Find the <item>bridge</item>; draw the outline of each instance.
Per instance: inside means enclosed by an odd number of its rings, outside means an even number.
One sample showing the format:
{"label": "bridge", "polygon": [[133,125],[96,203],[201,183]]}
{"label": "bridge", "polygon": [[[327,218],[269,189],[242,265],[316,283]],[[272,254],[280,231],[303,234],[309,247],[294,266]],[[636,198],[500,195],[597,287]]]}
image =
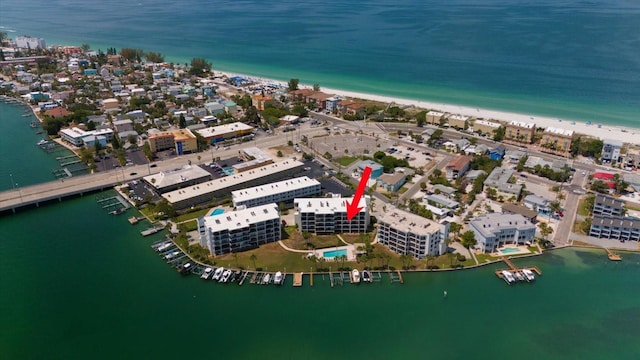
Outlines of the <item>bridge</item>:
{"label": "bridge", "polygon": [[140,176],[130,176],[130,172],[137,172],[142,173],[147,171],[147,165],[142,166],[135,166],[120,170],[120,169],[103,173],[97,173],[62,179],[45,183],[24,187],[20,187],[0,192],[0,214],[14,212],[20,208],[33,207],[38,207],[43,204],[54,201],[59,202],[66,198],[80,196],[90,193],[109,189],[119,183],[132,180]]}

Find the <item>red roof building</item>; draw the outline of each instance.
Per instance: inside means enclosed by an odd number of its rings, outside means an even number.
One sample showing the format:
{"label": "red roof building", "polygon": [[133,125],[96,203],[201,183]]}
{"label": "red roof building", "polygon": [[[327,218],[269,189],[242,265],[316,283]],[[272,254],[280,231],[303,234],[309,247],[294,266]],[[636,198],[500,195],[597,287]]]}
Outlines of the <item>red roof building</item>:
{"label": "red roof building", "polygon": [[53,109],[51,109],[46,111],[45,114],[50,116],[54,118],[60,118],[69,115],[73,114],[66,109],[62,107],[57,107]]}
{"label": "red roof building", "polygon": [[615,174],[603,172],[597,172],[593,174],[593,179],[596,180],[600,180],[604,182],[610,189],[614,189],[615,187],[615,183],[613,179]]}

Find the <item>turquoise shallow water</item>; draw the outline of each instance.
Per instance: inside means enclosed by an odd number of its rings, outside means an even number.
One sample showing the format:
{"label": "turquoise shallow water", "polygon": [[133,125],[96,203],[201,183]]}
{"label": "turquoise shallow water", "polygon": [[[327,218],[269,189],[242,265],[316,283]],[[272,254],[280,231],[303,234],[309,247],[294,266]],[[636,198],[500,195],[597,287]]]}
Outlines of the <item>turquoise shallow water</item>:
{"label": "turquoise shallow water", "polygon": [[215,68],[286,80],[292,77],[329,87],[416,99],[602,123],[637,126],[640,103],[640,6],[637,1],[617,0],[602,2],[566,1],[488,0],[481,3],[469,0],[405,0],[392,3],[380,0],[314,0],[302,2],[287,0],[267,4],[252,0],[127,2],[119,0],[109,2],[4,0],[0,25],[17,32],[45,37],[51,43],[91,43],[94,48],[135,47],[166,53],[171,61],[183,63],[197,55],[211,59]]}

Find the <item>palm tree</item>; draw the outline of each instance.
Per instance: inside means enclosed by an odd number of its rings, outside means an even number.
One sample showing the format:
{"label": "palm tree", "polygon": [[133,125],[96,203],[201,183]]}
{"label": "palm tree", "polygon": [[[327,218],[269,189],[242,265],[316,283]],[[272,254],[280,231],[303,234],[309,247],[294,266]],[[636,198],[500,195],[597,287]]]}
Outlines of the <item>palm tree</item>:
{"label": "palm tree", "polygon": [[552,234],[554,230],[546,223],[544,222],[539,222],[538,225],[541,234],[545,240],[548,240],[547,237]]}
{"label": "palm tree", "polygon": [[250,259],[252,262],[254,266],[254,269],[258,269],[257,268],[256,264],[257,256],[256,254],[252,254],[250,257]]}

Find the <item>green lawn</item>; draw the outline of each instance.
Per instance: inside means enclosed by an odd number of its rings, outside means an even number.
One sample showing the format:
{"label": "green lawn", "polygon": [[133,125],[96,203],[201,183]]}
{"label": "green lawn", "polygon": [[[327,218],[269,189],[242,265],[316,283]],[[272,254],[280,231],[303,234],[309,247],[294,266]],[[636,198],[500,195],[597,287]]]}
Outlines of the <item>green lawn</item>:
{"label": "green lawn", "polygon": [[359,159],[358,158],[358,157],[343,156],[336,159],[336,162],[343,166],[349,166],[349,165]]}
{"label": "green lawn", "polygon": [[484,254],[476,254],[476,257],[480,265],[486,262],[487,262],[499,260],[499,258],[491,256],[491,255],[482,253]]}
{"label": "green lawn", "polygon": [[590,213],[592,209],[588,206],[587,207],[588,203],[587,199],[590,197],[593,197],[593,195],[589,195],[589,196],[581,198],[580,202],[579,202],[577,211],[578,215],[585,216],[589,216]]}
{"label": "green lawn", "polygon": [[174,218],[173,221],[177,223],[194,219],[198,219],[197,218],[205,215],[209,209],[205,207],[205,209],[200,210],[180,215]]}

